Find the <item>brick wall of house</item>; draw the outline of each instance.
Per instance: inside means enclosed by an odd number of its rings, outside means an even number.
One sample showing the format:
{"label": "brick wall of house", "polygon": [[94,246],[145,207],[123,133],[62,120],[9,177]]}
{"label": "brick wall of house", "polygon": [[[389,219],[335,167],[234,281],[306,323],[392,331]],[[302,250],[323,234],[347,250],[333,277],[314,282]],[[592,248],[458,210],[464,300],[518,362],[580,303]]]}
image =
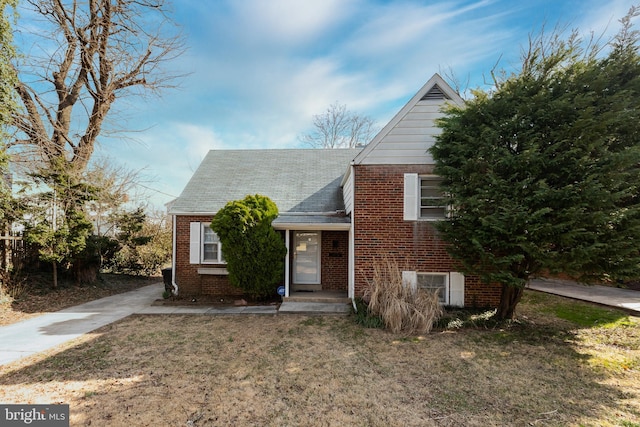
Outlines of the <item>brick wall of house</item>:
{"label": "brick wall of house", "polygon": [[[403,221],[404,197],[404,173],[428,174],[433,172],[433,165],[358,165],[354,168],[355,176],[354,184],[355,204],[355,240],[354,244],[355,264],[355,296],[362,295],[367,285],[367,278],[372,277],[374,265],[387,258],[395,260],[401,270],[409,270],[421,272],[441,272],[460,271],[446,251],[446,243],[441,240],[432,224],[426,221]],[[466,276],[465,281],[465,306],[497,306],[500,296],[500,286],[481,284],[477,277]]]}
{"label": "brick wall of house", "polygon": [[[197,273],[199,268],[225,268],[225,264],[190,264],[189,258],[190,238],[190,222],[211,222],[212,216],[176,216],[176,281],[181,295],[242,295],[242,291],[230,285],[227,275],[206,275]],[[347,290],[348,284],[348,232],[342,231],[322,231],[321,247],[322,267],[321,273],[322,288],[326,290]],[[293,246],[289,254],[291,268],[293,268]],[[293,234],[290,241],[293,245]]]}
{"label": "brick wall of house", "polygon": [[323,290],[331,290],[348,291],[348,232],[344,231],[322,231],[321,256],[321,281]]}
{"label": "brick wall of house", "polygon": [[189,256],[190,226],[190,222],[202,222],[211,223],[212,216],[175,216],[176,226],[176,238],[175,281],[179,288],[180,295],[219,295],[221,296],[242,295],[242,291],[230,285],[227,276],[223,275],[204,275],[197,272],[198,268],[225,268],[225,264],[190,264]]}

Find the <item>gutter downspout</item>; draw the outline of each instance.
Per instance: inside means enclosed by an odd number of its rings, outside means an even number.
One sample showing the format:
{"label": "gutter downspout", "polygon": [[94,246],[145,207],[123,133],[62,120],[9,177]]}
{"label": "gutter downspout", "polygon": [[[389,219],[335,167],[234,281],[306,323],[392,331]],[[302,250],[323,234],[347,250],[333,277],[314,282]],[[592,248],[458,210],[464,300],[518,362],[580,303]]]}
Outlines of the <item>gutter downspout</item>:
{"label": "gutter downspout", "polygon": [[348,257],[348,295],[351,299],[354,310],[357,314],[357,309],[355,301],[355,251],[354,247],[355,241],[355,212],[356,208],[355,197],[355,177],[354,162],[351,162],[349,170],[352,184],[350,189],[350,193],[352,206],[350,220],[351,222],[349,232]]}
{"label": "gutter downspout", "polygon": [[176,241],[177,217],[176,215],[172,215],[172,276],[171,283],[173,288],[172,292],[174,296],[177,296],[179,292],[178,286],[175,280],[176,272],[176,249],[177,245]]}

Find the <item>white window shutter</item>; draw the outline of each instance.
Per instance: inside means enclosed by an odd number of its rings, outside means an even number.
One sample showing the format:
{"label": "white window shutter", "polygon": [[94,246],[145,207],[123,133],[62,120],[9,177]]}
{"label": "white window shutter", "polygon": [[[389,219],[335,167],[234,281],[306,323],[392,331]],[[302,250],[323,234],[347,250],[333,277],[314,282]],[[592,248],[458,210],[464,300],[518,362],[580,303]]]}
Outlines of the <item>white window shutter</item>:
{"label": "white window shutter", "polygon": [[463,274],[458,272],[450,272],[449,293],[450,293],[449,302],[449,306],[460,307],[464,307],[464,296],[465,278]]}
{"label": "white window shutter", "polygon": [[406,173],[404,176],[404,212],[403,219],[406,221],[413,221],[418,219],[418,201],[419,181],[418,174],[412,173]]}
{"label": "white window shutter", "polygon": [[201,222],[190,222],[190,249],[189,256],[190,264],[200,264],[201,230]]}
{"label": "white window shutter", "polygon": [[417,272],[415,271],[402,271],[402,280],[404,285],[409,286],[413,289],[415,290],[417,287]]}

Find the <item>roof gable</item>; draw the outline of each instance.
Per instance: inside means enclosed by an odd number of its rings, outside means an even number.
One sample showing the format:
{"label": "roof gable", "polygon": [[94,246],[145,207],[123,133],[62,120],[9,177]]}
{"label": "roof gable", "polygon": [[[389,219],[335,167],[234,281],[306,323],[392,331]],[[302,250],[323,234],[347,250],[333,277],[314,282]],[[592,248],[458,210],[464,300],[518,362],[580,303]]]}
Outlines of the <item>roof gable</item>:
{"label": "roof gable", "polygon": [[436,119],[443,116],[441,109],[445,103],[454,103],[460,106],[464,104],[463,100],[438,74],[434,74],[409,101],[354,159],[354,164],[405,164],[432,163],[428,150],[435,140],[435,136],[441,131],[435,124]]}

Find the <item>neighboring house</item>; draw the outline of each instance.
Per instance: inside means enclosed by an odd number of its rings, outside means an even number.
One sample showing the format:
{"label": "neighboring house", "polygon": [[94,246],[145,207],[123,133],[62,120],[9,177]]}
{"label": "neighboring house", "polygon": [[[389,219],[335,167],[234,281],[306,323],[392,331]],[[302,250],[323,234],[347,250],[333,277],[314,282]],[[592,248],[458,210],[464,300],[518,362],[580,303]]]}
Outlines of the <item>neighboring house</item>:
{"label": "neighboring house", "polygon": [[428,151],[439,131],[434,120],[442,115],[440,108],[447,102],[462,104],[462,100],[439,75],[434,75],[364,149],[213,150],[209,152],[169,212],[174,217],[173,268],[173,287],[181,294],[229,295],[241,293],[228,283],[222,248],[216,236],[209,227],[212,217],[229,201],[240,199],[251,193],[269,196],[281,211],[272,226],[282,233],[288,252],[285,262],[284,283],[286,295],[299,291],[332,290],[345,292],[351,298],[363,295],[375,265],[388,259],[396,260],[408,285],[439,289],[442,304],[456,306],[497,306],[500,296],[500,286],[481,284],[477,277],[464,277],[446,251],[446,245],[438,236],[432,222],[447,217],[447,208],[439,205],[439,179],[433,173],[434,163]]}

